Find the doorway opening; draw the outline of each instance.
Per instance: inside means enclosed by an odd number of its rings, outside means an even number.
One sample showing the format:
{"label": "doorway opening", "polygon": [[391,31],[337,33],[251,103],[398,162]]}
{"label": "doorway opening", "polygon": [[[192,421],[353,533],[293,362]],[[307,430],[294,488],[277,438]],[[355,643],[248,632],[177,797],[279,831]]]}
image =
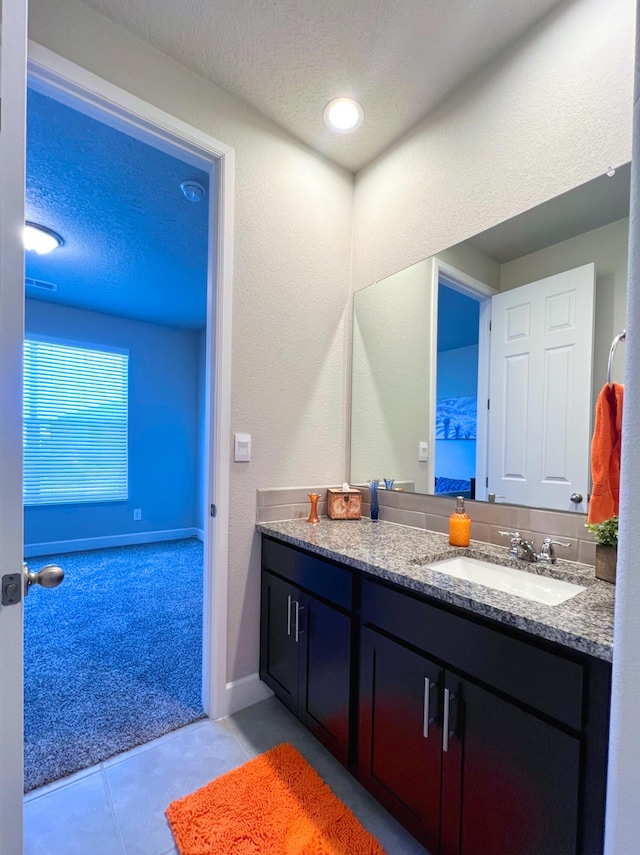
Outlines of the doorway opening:
{"label": "doorway opening", "polygon": [[[76,718],[73,752],[59,740],[43,750],[59,755],[47,767],[40,746],[32,752],[33,768],[27,770],[26,789],[92,764],[101,759],[207,713],[215,713],[212,652],[203,639],[212,639],[213,529],[207,513],[215,494],[216,472],[213,465],[219,415],[211,405],[220,399],[216,308],[220,308],[215,281],[219,272],[219,157],[181,146],[177,136],[145,130],[125,111],[117,118],[95,99],[92,105],[40,70],[31,76],[30,100],[43,109],[64,114],[57,131],[77,125],[84,155],[107,151],[109,136],[124,131],[125,148],[147,147],[138,165],[149,171],[153,159],[162,161],[160,172],[167,181],[173,168],[208,191],[197,228],[193,223],[165,243],[169,254],[155,264],[146,259],[140,234],[164,233],[173,225],[170,216],[150,217],[160,206],[154,182],[149,179],[144,199],[129,170],[123,182],[115,169],[87,183],[66,162],[66,170],[51,156],[56,134],[44,131],[50,181],[63,178],[65,193],[52,192],[45,179],[33,181],[49,187],[49,192],[27,194],[27,218],[53,227],[51,208],[65,196],[65,247],[77,266],[65,278],[62,252],[52,254],[52,273],[46,273],[45,256],[27,267],[27,338],[94,352],[129,351],[126,497],[103,501],[47,501],[51,483],[39,478],[41,501],[27,503],[25,510],[25,552],[35,570],[48,553],[75,566],[57,593],[67,606],[55,616],[55,600],[33,597],[26,602],[26,745],[36,729],[29,726],[29,698],[50,685],[50,704],[62,726]],[[78,636],[68,635],[71,601],[84,623],[85,675],[104,678],[99,691],[90,697],[82,680],[70,680],[61,653],[79,654]],[[105,223],[105,183],[122,208],[110,240],[100,232]],[[109,705],[125,669],[122,657],[134,652],[126,706]],[[59,672],[29,674],[29,663],[39,660],[38,641],[43,642]],[[174,661],[159,656],[158,638],[172,635],[179,650]],[[162,720],[149,728],[134,711],[133,695]],[[178,301],[170,302],[159,281],[168,272],[180,289]],[[176,200],[193,220],[196,207],[175,183]],[[73,231],[73,214],[93,211],[91,226]],[[94,598],[105,587],[104,610],[79,595],[82,588]],[[177,687],[187,670],[192,683],[187,703]],[[133,629],[137,621],[147,625],[146,643],[141,644]],[[41,421],[40,441],[46,445],[55,431]],[[36,615],[44,630],[30,634],[30,614]],[[198,278],[197,308],[186,285]],[[130,189],[133,204],[126,216],[122,196]],[[95,618],[110,611],[111,632]],[[172,673],[162,686],[151,678],[163,671]],[[122,248],[129,238],[137,269]],[[111,449],[94,456],[110,462]],[[87,411],[77,400],[67,410]],[[126,301],[117,306],[118,283]],[[71,391],[74,376],[59,386]],[[112,335],[130,340],[113,346]],[[103,465],[96,480],[108,481]],[[123,267],[129,279],[117,282]],[[196,237],[206,241],[196,249]],[[99,730],[106,739],[94,740]],[[181,263],[184,275],[175,276]]]}
{"label": "doorway opening", "polygon": [[497,292],[491,287],[435,257],[431,277],[433,283],[431,311],[432,319],[431,332],[430,411],[433,415],[430,421],[430,481],[433,493],[442,496],[460,496],[473,499],[485,499],[487,495],[488,413],[490,352],[491,298]]}
{"label": "doorway opening", "polygon": [[438,286],[437,364],[436,375],[436,438],[434,451],[435,495],[475,498],[478,394],[478,357],[480,306],[478,301],[448,285],[446,279],[441,276]]}

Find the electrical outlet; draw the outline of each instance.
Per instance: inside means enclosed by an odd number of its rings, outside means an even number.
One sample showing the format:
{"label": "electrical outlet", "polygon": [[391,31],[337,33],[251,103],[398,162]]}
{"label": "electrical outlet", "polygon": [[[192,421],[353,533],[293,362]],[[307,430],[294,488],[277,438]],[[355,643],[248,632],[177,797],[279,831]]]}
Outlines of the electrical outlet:
{"label": "electrical outlet", "polygon": [[141,516],[142,514],[141,509],[134,509],[133,512],[133,517],[134,521],[139,521],[141,520]]}

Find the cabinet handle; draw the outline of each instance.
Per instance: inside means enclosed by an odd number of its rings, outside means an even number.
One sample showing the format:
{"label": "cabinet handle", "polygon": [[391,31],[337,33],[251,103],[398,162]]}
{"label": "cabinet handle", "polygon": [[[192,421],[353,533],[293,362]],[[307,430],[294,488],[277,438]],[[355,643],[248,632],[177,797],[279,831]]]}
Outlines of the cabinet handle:
{"label": "cabinet handle", "polygon": [[423,737],[427,740],[429,737],[429,729],[430,717],[429,713],[431,684],[429,678],[425,676],[424,681],[424,690],[423,713]]}
{"label": "cabinet handle", "polygon": [[299,641],[299,635],[301,634],[300,625],[300,619],[299,621],[300,612],[304,607],[300,605],[298,601],[294,601],[295,605],[295,642],[298,643]]}
{"label": "cabinet handle", "polygon": [[443,752],[448,752],[449,730],[449,719],[450,697],[450,691],[446,687],[444,690],[444,701],[443,724],[443,737],[442,748]]}
{"label": "cabinet handle", "polygon": [[287,601],[287,635],[290,636],[291,634],[291,614],[292,596],[288,594]]}

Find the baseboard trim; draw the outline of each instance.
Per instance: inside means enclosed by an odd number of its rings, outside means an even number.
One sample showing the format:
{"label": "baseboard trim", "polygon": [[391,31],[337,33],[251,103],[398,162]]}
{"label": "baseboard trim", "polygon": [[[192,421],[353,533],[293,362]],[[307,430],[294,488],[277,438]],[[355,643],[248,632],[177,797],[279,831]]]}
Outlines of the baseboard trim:
{"label": "baseboard trim", "polygon": [[138,545],[164,541],[177,540],[192,537],[199,537],[200,530],[194,527],[188,528],[136,533],[50,542],[24,545],[24,556],[28,558],[52,554],[60,554],[111,547],[130,545]]}
{"label": "baseboard trim", "polygon": [[195,528],[195,535],[200,541],[204,542],[205,536],[205,534],[204,529],[197,528],[196,530]]}
{"label": "baseboard trim", "polygon": [[260,680],[258,672],[239,679],[226,683],[224,696],[219,713],[218,718],[226,717],[272,696],[273,692]]}

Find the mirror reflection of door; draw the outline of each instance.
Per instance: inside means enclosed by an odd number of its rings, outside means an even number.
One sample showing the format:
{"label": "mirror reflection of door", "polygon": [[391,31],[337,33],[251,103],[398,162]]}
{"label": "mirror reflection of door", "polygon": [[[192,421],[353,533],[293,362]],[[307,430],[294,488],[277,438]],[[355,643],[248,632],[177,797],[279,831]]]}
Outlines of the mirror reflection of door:
{"label": "mirror reflection of door", "polygon": [[[592,388],[595,264],[589,264],[502,293],[492,298],[489,457],[489,491],[505,496],[504,501],[540,507],[585,512],[589,485],[589,452],[592,409]],[[581,493],[585,501],[575,504],[569,497],[575,493]]]}

